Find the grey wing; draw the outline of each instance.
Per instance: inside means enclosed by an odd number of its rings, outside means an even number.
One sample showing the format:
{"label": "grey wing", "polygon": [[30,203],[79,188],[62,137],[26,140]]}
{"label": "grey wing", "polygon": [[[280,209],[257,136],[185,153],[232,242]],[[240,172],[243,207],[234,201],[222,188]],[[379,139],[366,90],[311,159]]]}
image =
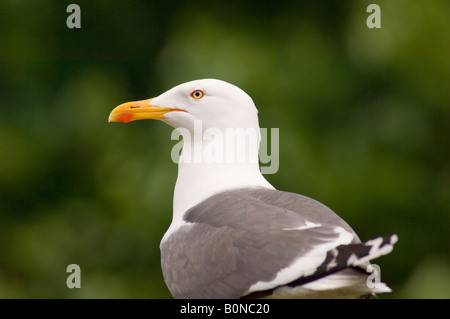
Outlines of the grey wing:
{"label": "grey wing", "polygon": [[[183,217],[188,224],[182,227],[161,244],[161,256],[164,278],[174,298],[238,298],[258,290],[267,290],[315,273],[327,258],[328,252],[340,245],[360,242],[353,230],[340,218],[325,206],[309,198],[296,194],[266,189],[254,189],[225,192],[215,195],[187,211]],[[305,265],[282,278],[276,277],[281,270],[293,265],[305,256]]]}

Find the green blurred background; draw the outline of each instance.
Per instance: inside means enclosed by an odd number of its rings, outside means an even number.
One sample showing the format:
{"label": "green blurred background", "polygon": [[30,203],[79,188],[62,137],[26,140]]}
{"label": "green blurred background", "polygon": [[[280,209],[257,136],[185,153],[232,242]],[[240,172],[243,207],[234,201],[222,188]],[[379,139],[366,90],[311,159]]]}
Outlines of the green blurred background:
{"label": "green blurred background", "polygon": [[[260,127],[280,127],[280,165],[278,173],[265,176],[278,189],[304,194],[325,203],[350,223],[363,240],[385,234],[397,233],[400,239],[393,253],[376,261],[381,268],[381,278],[393,288],[393,293],[381,298],[450,298],[449,216],[450,163],[449,159],[450,93],[450,2],[445,0],[345,1],[204,1],[193,3],[182,1],[41,1],[1,0],[0,9],[0,298],[170,298],[160,270],[159,242],[171,220],[172,200],[177,168],[170,158],[170,150],[178,141],[170,141],[171,128],[158,121],[139,121],[124,125],[107,123],[109,111],[122,102],[153,97],[182,82],[207,77],[219,78],[239,86],[252,96],[260,112]],[[372,2],[381,6],[381,29],[368,29],[366,8]],[[68,29],[66,7],[73,2],[81,7],[81,29]],[[68,289],[66,267],[73,262],[81,267],[81,289]]]}

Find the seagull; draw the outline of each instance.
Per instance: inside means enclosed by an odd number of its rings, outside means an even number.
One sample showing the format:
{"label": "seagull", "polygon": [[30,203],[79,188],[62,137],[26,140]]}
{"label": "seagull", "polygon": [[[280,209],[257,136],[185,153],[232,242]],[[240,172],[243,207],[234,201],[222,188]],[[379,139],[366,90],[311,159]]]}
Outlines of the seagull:
{"label": "seagull", "polygon": [[398,239],[397,235],[382,236],[363,242],[347,222],[322,203],[305,196],[275,189],[260,172],[258,157],[260,134],[257,109],[251,97],[235,85],[216,79],[202,79],[181,84],[152,99],[124,103],[113,109],[109,116],[109,121],[126,123],[137,120],[150,119],[160,120],[175,128],[184,140],[178,163],[178,175],[174,191],[172,221],[160,244],[162,271],[166,285],[174,298],[277,298],[288,299],[311,298],[363,298],[392,291],[385,283],[381,282],[375,266],[369,261],[391,252]]}

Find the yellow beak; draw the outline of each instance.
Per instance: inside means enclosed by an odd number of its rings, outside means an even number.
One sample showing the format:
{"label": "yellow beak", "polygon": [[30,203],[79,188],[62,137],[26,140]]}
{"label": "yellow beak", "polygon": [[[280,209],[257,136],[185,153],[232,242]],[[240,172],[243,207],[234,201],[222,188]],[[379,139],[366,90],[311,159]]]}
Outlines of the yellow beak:
{"label": "yellow beak", "polygon": [[135,120],[150,119],[165,119],[164,114],[174,110],[181,111],[180,109],[162,108],[151,105],[152,98],[147,100],[137,101],[124,103],[120,105],[113,109],[109,116],[109,122],[118,122],[127,123]]}

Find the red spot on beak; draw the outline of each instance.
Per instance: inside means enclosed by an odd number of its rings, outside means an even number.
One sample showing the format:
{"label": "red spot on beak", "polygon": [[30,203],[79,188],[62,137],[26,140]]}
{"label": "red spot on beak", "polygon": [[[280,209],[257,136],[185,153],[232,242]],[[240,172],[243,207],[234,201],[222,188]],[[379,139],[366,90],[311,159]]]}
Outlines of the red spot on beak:
{"label": "red spot on beak", "polygon": [[120,122],[125,123],[127,123],[133,120],[134,115],[131,113],[122,113],[117,116],[117,120]]}

